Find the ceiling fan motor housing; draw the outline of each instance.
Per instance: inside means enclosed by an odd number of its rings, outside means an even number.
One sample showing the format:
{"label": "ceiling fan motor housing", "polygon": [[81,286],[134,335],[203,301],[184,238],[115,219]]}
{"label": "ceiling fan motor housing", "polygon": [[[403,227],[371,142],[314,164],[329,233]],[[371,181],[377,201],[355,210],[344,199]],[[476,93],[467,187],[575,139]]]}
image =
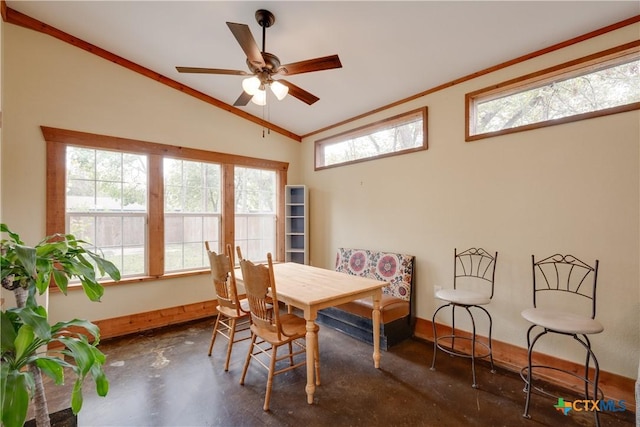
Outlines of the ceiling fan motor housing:
{"label": "ceiling fan motor housing", "polygon": [[252,73],[257,74],[264,72],[270,75],[277,73],[281,65],[280,61],[278,57],[270,53],[266,52],[262,52],[262,56],[265,63],[265,67],[259,67],[255,65],[248,59],[246,61],[248,67]]}

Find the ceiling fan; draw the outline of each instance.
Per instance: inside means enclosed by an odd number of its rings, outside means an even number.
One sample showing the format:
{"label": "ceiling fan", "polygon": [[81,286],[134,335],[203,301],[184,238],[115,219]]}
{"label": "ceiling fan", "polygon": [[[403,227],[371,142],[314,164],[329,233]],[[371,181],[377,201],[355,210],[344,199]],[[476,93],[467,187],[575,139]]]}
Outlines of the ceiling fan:
{"label": "ceiling fan", "polygon": [[275,24],[275,16],[267,10],[261,9],[256,11],[255,16],[258,23],[262,28],[262,50],[260,50],[247,24],[227,22],[227,25],[245,53],[247,57],[246,63],[250,71],[191,67],[176,67],[177,71],[183,73],[223,74],[228,75],[253,75],[242,82],[243,92],[233,104],[235,106],[245,106],[250,100],[259,105],[266,105],[266,89],[268,85],[279,100],[283,99],[288,93],[309,105],[315,103],[319,98],[303,89],[283,79],[274,79],[274,75],[292,75],[343,67],[337,54],[282,65],[278,57],[265,51],[266,29]]}

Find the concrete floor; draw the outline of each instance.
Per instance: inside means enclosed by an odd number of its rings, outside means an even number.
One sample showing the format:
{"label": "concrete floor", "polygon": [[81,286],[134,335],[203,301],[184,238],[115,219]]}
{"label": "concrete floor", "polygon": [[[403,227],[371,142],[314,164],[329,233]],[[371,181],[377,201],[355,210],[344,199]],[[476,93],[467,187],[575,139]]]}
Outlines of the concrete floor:
{"label": "concrete floor", "polygon": [[[85,385],[84,406],[78,417],[79,426],[406,426],[573,426],[594,425],[593,414],[572,411],[566,416],[556,410],[554,399],[540,395],[532,396],[531,419],[522,418],[524,403],[523,383],[519,375],[501,370],[492,375],[487,364],[481,362],[477,368],[479,390],[471,387],[470,360],[445,355],[439,351],[436,371],[431,371],[432,344],[410,339],[382,353],[381,369],[375,370],[371,357],[372,347],[325,327],[320,330],[321,385],[316,389],[314,405],[307,405],[305,391],[305,367],[275,377],[269,413],[262,410],[266,381],[266,371],[255,363],[251,365],[244,386],[238,384],[248,344],[246,341],[235,345],[229,372],[223,370],[227,341],[217,340],[211,358],[207,353],[213,321],[211,319],[102,342],[101,349],[107,356],[106,372],[111,384],[107,398],[97,397],[90,383]],[[47,385],[50,411],[68,406],[68,391],[73,383],[70,378],[65,386]],[[635,426],[635,415],[628,410],[624,412],[601,412],[601,426]],[[560,390],[557,394],[569,401],[580,398]]]}

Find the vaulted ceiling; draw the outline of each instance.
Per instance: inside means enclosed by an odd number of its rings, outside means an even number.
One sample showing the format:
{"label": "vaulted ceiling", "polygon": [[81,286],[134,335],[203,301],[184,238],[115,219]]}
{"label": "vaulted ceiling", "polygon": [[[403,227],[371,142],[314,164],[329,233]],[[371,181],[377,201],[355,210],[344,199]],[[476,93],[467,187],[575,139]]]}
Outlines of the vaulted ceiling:
{"label": "vaulted ceiling", "polygon": [[262,30],[254,16],[257,9],[267,9],[275,15],[275,24],[266,30],[266,51],[277,55],[284,64],[335,54],[339,55],[343,68],[287,76],[286,80],[321,98],[318,102],[308,105],[289,95],[280,102],[271,95],[265,108],[250,103],[240,110],[302,136],[490,67],[630,18],[640,14],[640,1],[449,1],[374,2],[284,1],[16,1],[8,0],[6,6],[214,98],[231,106],[241,93],[242,75],[179,74],[175,66],[216,68],[248,71],[245,54],[225,22],[248,24],[258,46],[262,47]]}

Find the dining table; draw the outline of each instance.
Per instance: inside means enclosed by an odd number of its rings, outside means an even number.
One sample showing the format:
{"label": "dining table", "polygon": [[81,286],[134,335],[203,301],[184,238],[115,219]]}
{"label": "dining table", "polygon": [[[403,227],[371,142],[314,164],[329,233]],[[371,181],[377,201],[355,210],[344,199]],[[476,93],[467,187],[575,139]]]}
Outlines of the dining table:
{"label": "dining table", "polygon": [[[376,369],[380,368],[380,302],[383,288],[389,283],[372,278],[357,276],[304,264],[287,262],[273,264],[277,298],[290,307],[294,307],[302,311],[306,324],[306,340],[307,346],[306,357],[307,381],[305,389],[308,403],[313,404],[316,385],[320,385],[320,379],[315,374],[314,354],[318,344],[318,328],[315,323],[318,311],[325,308],[335,306],[363,298],[372,298],[373,306],[372,314],[373,328],[373,362]],[[242,286],[242,271],[236,267],[235,272],[238,285]]]}

